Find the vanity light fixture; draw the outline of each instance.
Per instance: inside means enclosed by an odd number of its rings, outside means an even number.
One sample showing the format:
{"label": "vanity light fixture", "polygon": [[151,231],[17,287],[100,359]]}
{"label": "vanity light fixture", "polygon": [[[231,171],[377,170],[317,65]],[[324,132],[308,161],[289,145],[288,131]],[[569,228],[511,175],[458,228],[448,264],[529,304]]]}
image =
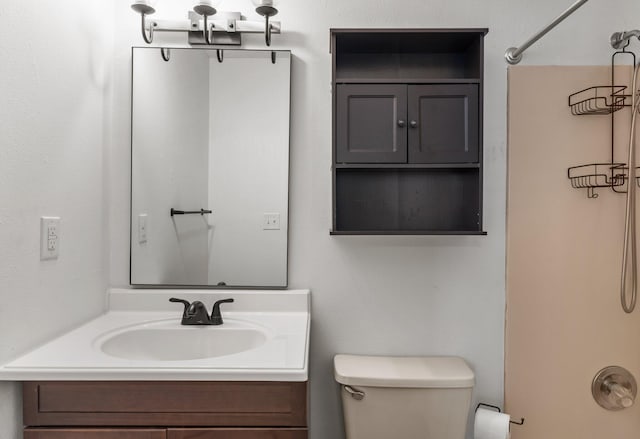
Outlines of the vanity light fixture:
{"label": "vanity light fixture", "polygon": [[151,44],[153,40],[153,32],[155,24],[156,23],[152,23],[149,27],[149,36],[147,36],[146,27],[147,29],[146,20],[146,16],[155,13],[155,9],[154,6],[156,2],[155,0],[134,0],[131,7],[134,11],[140,13],[141,17],[141,25],[142,35],[144,40],[147,44]]}
{"label": "vanity light fixture", "polygon": [[189,45],[241,45],[241,33],[265,33],[266,46],[270,46],[272,33],[281,33],[280,22],[270,22],[269,18],[279,13],[275,6],[277,0],[252,0],[256,6],[256,12],[265,17],[265,25],[258,21],[247,20],[238,12],[221,12],[216,8],[220,0],[197,0],[193,7],[193,11],[188,11],[188,19],[176,20],[165,20],[149,19],[148,16],[156,12],[155,4],[157,0],[133,0],[131,8],[141,15],[141,30],[144,41],[148,44],[153,43],[154,33],[162,31],[169,32],[187,32]]}
{"label": "vanity light fixture", "polygon": [[256,12],[260,15],[265,17],[265,37],[266,45],[269,46],[271,45],[271,37],[272,29],[268,19],[278,13],[278,11],[275,7],[279,0],[252,0],[252,1],[256,7]]}
{"label": "vanity light fixture", "polygon": [[205,40],[206,44],[211,45],[212,43],[212,35],[215,27],[214,23],[209,26],[208,21],[208,17],[215,15],[217,11],[212,0],[201,0],[192,8],[195,13],[204,17],[203,35]]}

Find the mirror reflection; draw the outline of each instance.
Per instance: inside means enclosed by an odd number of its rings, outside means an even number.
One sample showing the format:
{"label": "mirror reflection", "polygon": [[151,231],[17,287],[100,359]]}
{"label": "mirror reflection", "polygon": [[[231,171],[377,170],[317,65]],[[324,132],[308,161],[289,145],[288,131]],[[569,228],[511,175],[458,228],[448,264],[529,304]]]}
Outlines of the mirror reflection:
{"label": "mirror reflection", "polygon": [[289,147],[290,51],[268,51],[197,49],[170,49],[166,62],[159,48],[133,48],[131,259],[131,283],[135,285],[229,286],[236,287],[287,287],[288,184]]}

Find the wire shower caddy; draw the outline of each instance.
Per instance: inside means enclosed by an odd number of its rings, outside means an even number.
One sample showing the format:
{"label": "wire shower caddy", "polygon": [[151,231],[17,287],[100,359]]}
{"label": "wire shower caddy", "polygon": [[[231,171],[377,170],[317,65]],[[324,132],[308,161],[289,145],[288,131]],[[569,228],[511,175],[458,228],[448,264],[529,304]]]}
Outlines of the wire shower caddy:
{"label": "wire shower caddy", "polygon": [[[572,114],[577,116],[600,115],[609,115],[611,120],[611,134],[610,161],[605,163],[592,163],[569,167],[567,171],[567,175],[573,188],[580,189],[586,189],[588,198],[598,198],[597,188],[608,188],[617,193],[626,193],[626,185],[628,181],[628,164],[614,161],[615,143],[615,113],[620,110],[631,106],[632,95],[633,91],[626,86],[616,85],[616,56],[632,56],[632,66],[636,65],[636,57],[634,53],[626,50],[628,43],[622,49],[615,52],[611,58],[611,85],[589,87],[568,96],[568,104]],[[636,184],[640,187],[640,168],[637,168]]]}

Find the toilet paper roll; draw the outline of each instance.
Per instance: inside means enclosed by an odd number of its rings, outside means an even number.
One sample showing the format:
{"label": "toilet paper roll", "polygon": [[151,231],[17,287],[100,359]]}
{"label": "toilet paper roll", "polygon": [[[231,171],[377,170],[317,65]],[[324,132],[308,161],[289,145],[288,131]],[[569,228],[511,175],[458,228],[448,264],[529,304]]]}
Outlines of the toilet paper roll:
{"label": "toilet paper roll", "polygon": [[476,412],[474,426],[474,439],[510,439],[509,426],[510,416],[507,414],[480,407]]}

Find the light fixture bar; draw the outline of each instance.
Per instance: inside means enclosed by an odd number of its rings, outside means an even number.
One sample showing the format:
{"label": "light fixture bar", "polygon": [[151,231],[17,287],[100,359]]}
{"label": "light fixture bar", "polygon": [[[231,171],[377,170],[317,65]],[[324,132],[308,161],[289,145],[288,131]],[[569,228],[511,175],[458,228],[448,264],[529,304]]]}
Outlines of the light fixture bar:
{"label": "light fixture bar", "polygon": [[[218,20],[208,19],[209,24],[214,24],[213,32],[231,32],[254,33],[264,33],[264,21],[226,20]],[[197,20],[197,26],[192,25],[195,23],[188,20],[155,20],[147,18],[147,32],[152,25],[154,28],[154,32],[170,32],[203,31],[204,27],[204,19]],[[271,29],[272,33],[279,34],[281,29],[281,23],[276,21],[270,21]],[[230,30],[230,23],[234,23]]]}
{"label": "light fixture bar", "polygon": [[[204,19],[191,20],[187,19],[181,20],[176,20],[154,19],[147,17],[146,22],[147,26],[145,30],[149,31],[152,26],[155,32],[192,32],[197,31],[202,32],[204,28]],[[233,20],[235,19],[213,19],[209,18],[208,23],[214,25],[213,31],[218,32],[264,33],[264,21]],[[270,21],[271,29],[271,33],[281,34],[281,23],[278,21]]]}
{"label": "light fixture bar", "polygon": [[242,45],[241,37],[243,33],[264,33],[266,45],[271,46],[271,33],[281,34],[281,22],[270,22],[270,18],[279,12],[275,7],[278,0],[252,0],[256,6],[256,12],[265,18],[265,22],[245,20],[240,12],[218,11],[215,6],[220,2],[216,0],[199,0],[188,13],[188,18],[180,20],[153,19],[149,17],[155,13],[154,0],[134,0],[131,6],[133,10],[141,15],[141,31],[144,41],[148,44],[153,43],[155,32],[187,32],[189,44],[196,45],[204,44],[209,45]]}

